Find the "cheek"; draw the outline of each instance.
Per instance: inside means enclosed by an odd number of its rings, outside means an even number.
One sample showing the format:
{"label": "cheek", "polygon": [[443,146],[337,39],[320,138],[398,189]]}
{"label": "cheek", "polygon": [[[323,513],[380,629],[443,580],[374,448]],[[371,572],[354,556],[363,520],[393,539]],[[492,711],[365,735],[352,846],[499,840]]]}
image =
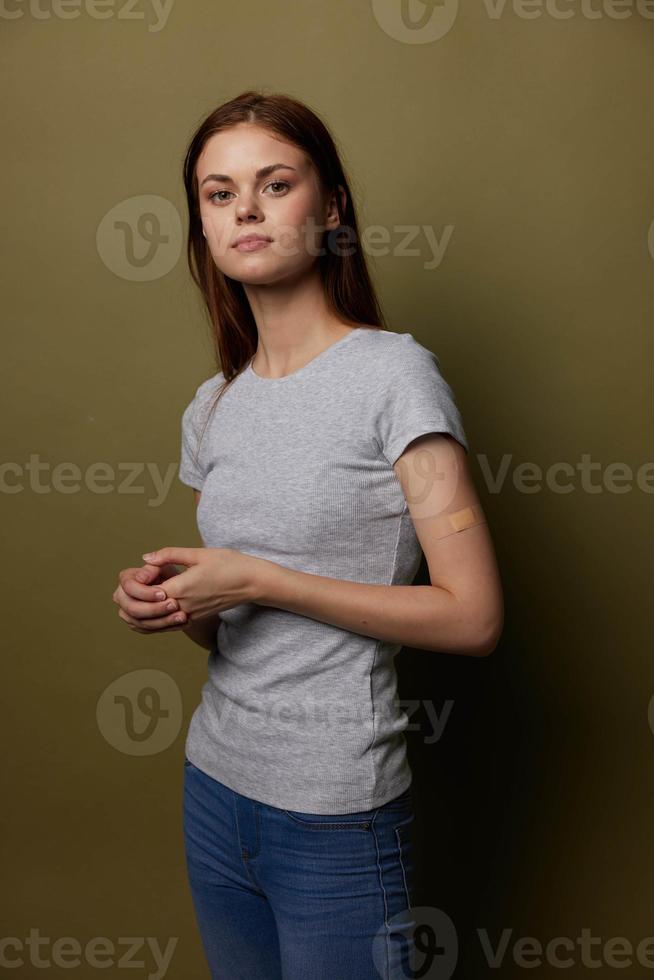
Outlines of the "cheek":
{"label": "cheek", "polygon": [[309,197],[297,197],[289,201],[275,213],[270,215],[272,234],[279,254],[285,256],[314,254],[321,245],[325,230],[323,217],[318,208],[318,203]]}
{"label": "cheek", "polygon": [[201,218],[207,242],[214,258],[228,256],[235,232],[234,226],[228,222],[224,213],[217,209],[213,211],[201,212]]}

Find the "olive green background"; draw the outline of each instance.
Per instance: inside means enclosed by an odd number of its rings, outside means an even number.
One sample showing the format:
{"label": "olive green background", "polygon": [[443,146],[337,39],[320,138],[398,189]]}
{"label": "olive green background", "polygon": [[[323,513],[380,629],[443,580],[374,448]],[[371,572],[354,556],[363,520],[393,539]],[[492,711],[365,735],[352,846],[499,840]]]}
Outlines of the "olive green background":
{"label": "olive green background", "polygon": [[[54,940],[109,937],[121,956],[120,936],[179,938],[166,976],[186,980],[207,977],[185,873],[181,821],[183,742],[206,672],[206,655],[182,635],[144,636],[128,631],[111,599],[120,568],[139,564],[142,551],[169,545],[199,546],[192,492],[176,480],[181,412],[202,380],[214,372],[207,322],[174,233],[161,245],[163,268],[126,260],[127,232],[101,221],[119,205],[133,210],[133,230],[148,195],[164,198],[187,224],[180,166],[189,136],[208,111],[247,88],[282,91],[304,100],[321,114],[338,140],[359,206],[362,227],[384,226],[391,244],[370,262],[391,329],[408,332],[436,352],[463,412],[474,473],[492,529],[505,586],[506,624],[501,644],[487,661],[405,649],[398,660],[402,698],[422,702],[408,737],[414,776],[419,902],[449,915],[458,936],[458,978],[525,976],[511,949],[521,937],[578,939],[584,927],[603,942],[623,936],[634,945],[654,932],[651,911],[654,734],[651,616],[654,237],[647,238],[654,216],[652,104],[654,21],[631,7],[558,5],[570,18],[508,6],[496,17],[483,2],[464,4],[447,34],[428,43],[412,43],[382,27],[379,3],[313,0],[227,4],[176,2],[160,31],[149,3],[99,19],[84,7],[74,19],[17,3],[2,20],[4,228],[3,293],[4,542],[4,760],[2,936],[25,940],[33,928]],[[169,712],[143,742],[131,738],[114,691],[132,692],[133,729],[147,729],[135,697],[145,685]],[[48,976],[124,976],[126,966],[98,970],[85,962],[75,969],[52,966]],[[488,967],[478,929],[495,945],[511,930],[502,970]],[[440,238],[452,226],[441,263],[432,269],[424,225]],[[425,703],[450,714],[441,739],[433,740]],[[569,492],[557,492],[545,475],[560,463],[569,466]],[[108,464],[105,493],[84,484],[97,463]],[[131,977],[153,974],[152,957],[139,950]],[[150,473],[169,469],[171,484],[158,497]],[[83,481],[63,484],[61,463],[77,465]],[[40,976],[25,947],[18,977]],[[538,977],[561,975],[544,954]],[[29,477],[29,461],[42,464],[40,489]],[[625,976],[650,975],[634,956]],[[577,945],[571,976],[587,974]],[[578,470],[584,459],[593,465],[591,487]],[[400,19],[401,4],[388,2],[384,17]],[[143,256],[148,248],[134,231],[134,251]],[[606,953],[596,944],[592,954],[609,970]],[[429,10],[412,0],[413,17]]]}

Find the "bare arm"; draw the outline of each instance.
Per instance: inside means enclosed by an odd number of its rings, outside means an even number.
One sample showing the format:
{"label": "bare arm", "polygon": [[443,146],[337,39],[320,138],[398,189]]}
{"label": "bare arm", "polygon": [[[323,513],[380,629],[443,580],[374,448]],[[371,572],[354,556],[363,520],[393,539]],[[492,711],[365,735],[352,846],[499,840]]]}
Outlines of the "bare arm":
{"label": "bare arm", "polygon": [[[215,615],[189,622],[182,630],[194,643],[207,650],[212,650],[216,643],[216,635],[220,622],[220,614]],[[194,489],[193,492],[195,496],[196,508],[200,499],[201,491]]]}
{"label": "bare arm", "polygon": [[413,441],[393,467],[402,486],[417,535],[428,564],[431,586],[366,584],[303,573],[261,559],[255,601],[297,613],[377,639],[422,649],[484,657],[494,650],[503,629],[503,599],[499,573],[487,523],[480,523],[448,535],[443,534],[443,514],[464,512],[471,506],[483,517],[463,448],[447,434],[430,434]]}

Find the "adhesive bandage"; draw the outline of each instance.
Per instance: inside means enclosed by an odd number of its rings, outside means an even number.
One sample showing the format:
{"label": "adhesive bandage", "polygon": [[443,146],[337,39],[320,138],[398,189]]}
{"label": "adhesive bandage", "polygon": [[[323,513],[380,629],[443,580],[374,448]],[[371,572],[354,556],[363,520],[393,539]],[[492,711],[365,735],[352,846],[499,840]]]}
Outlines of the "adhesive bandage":
{"label": "adhesive bandage", "polygon": [[470,505],[454,512],[443,514],[433,521],[434,529],[430,528],[430,537],[434,537],[434,530],[437,539],[462,531],[479,524],[487,523],[486,519],[480,507],[476,505]]}

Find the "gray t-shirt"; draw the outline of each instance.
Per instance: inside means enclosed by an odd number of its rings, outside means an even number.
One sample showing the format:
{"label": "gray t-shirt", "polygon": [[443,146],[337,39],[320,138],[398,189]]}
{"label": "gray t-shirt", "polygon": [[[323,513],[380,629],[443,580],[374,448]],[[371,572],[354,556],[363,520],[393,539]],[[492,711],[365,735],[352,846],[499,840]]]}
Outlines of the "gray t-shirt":
{"label": "gray t-shirt", "polygon": [[[362,583],[411,584],[420,564],[421,550],[400,483],[392,467],[412,439],[430,432],[450,432],[468,452],[468,445],[452,390],[440,372],[438,358],[409,334],[362,326],[342,337],[300,369],[282,378],[264,379],[248,365],[223,394],[205,430],[196,467],[192,459],[211,402],[224,378],[222,371],[202,383],[183,415],[180,481],[203,492],[197,510],[198,529],[205,547],[231,548],[312,574]],[[356,812],[380,806],[403,792],[412,783],[404,733],[409,720],[399,706],[394,658],[402,647],[278,608],[245,602],[222,612],[216,642],[208,658],[208,676],[186,737],[186,753],[192,764],[241,794],[276,807],[320,814]]]}

